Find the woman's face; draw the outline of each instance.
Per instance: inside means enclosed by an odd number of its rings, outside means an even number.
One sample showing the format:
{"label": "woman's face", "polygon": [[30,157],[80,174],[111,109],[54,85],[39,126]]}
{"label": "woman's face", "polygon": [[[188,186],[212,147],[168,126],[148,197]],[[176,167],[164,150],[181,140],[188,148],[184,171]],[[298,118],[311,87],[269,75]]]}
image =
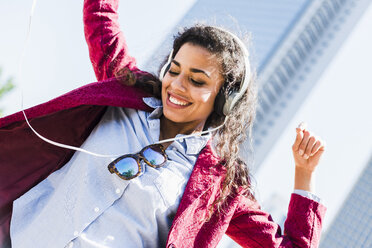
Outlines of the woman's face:
{"label": "woman's face", "polygon": [[179,50],[174,58],[168,71],[164,77],[162,83],[162,93],[163,111],[164,115],[167,119],[177,123],[193,123],[197,124],[204,123],[213,110],[215,99],[224,81],[221,71],[221,66],[216,57],[203,47],[189,43],[185,43]]}

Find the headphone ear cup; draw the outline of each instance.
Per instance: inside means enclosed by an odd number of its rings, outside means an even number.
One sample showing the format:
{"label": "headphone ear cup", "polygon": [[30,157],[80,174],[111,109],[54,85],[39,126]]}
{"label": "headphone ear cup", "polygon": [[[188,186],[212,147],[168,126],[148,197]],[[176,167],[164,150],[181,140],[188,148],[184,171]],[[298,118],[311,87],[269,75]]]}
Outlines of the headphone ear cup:
{"label": "headphone ear cup", "polygon": [[162,81],[165,75],[169,69],[171,64],[169,63],[165,63],[167,64],[164,64],[160,71],[159,75],[159,79]]}
{"label": "headphone ear cup", "polygon": [[225,105],[226,100],[222,90],[220,90],[216,97],[214,105],[214,111],[220,116],[224,116],[223,110]]}
{"label": "headphone ear cup", "polygon": [[237,94],[235,93],[233,93],[228,96],[228,97],[225,101],[225,103],[223,107],[222,113],[226,116],[230,113],[232,109],[235,104],[235,102],[236,98],[235,100]]}

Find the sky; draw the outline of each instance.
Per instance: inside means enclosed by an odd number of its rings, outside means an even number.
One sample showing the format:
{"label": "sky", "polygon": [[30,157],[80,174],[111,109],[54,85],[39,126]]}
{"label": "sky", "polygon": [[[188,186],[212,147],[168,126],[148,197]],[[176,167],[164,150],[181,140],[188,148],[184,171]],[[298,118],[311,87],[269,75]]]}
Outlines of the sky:
{"label": "sky", "polygon": [[[371,72],[372,58],[372,35],[370,31],[372,24],[372,7],[370,6],[362,17],[318,81],[284,131],[266,158],[261,168],[254,177],[257,182],[257,191],[260,199],[265,203],[276,194],[287,202],[293,187],[293,175],[294,171],[291,150],[295,134],[295,127],[302,121],[306,121],[310,129],[326,141],[327,147],[318,169],[316,180],[316,192],[326,203],[328,210],[324,225],[328,227],[361,171],[372,154],[372,117],[370,109],[372,105],[372,76]],[[0,47],[0,66],[3,70],[3,79],[12,76],[16,77],[16,89],[0,101],[0,107],[5,109],[5,115],[21,110],[21,88],[23,92],[24,107],[28,107],[44,102],[75,88],[95,80],[83,34],[82,13],[82,1],[73,0],[57,1],[38,0],[33,19],[31,36],[25,51],[25,57],[21,72],[16,76],[28,25],[28,17],[32,3],[32,0],[1,0],[0,5],[0,28],[1,32]],[[121,1],[120,10],[120,24],[126,35],[129,48],[141,67],[162,42],[165,37],[196,0],[173,1],[169,0],[153,1],[138,0],[136,1]]]}

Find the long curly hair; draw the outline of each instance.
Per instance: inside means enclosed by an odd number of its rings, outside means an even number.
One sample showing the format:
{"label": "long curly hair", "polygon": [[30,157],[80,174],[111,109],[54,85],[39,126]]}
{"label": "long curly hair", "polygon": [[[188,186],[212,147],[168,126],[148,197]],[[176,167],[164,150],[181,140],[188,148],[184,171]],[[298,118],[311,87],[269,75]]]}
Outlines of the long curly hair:
{"label": "long curly hair", "polygon": [[[229,195],[244,189],[245,196],[254,199],[251,183],[249,169],[249,165],[244,162],[239,155],[239,150],[241,143],[248,138],[249,146],[252,150],[252,128],[256,113],[257,99],[256,76],[254,70],[251,69],[250,82],[247,90],[241,99],[240,99],[227,116],[222,115],[214,110],[206,122],[206,128],[219,126],[224,122],[226,117],[228,117],[224,126],[216,132],[213,138],[213,142],[216,152],[224,162],[226,170],[226,176],[223,181],[219,198],[213,203],[212,210],[216,208],[220,211],[221,207]],[[222,72],[225,82],[221,89],[221,93],[227,98],[232,92],[238,90],[243,79],[245,70],[245,62],[245,56],[241,46],[232,35],[220,28],[199,24],[183,30],[176,35],[173,44],[173,54],[176,54],[183,44],[188,43],[200,46],[204,48],[217,57],[222,66]]]}
{"label": "long curly hair", "polygon": [[[248,143],[249,153],[253,155],[252,136],[252,129],[256,113],[257,99],[256,75],[255,71],[251,69],[250,83],[247,90],[239,101],[235,105],[230,113],[226,116],[214,110],[208,118],[205,125],[204,129],[211,127],[216,127],[220,125],[227,119],[224,126],[213,134],[213,144],[217,153],[222,160],[226,170],[226,175],[222,183],[221,190],[219,196],[212,205],[208,219],[210,218],[216,208],[219,214],[228,196],[243,191],[245,195],[254,201],[254,196],[251,183],[249,170],[250,164],[245,163],[239,155],[240,144],[247,139]],[[222,66],[222,73],[225,82],[220,91],[226,98],[234,91],[238,90],[242,81],[245,70],[245,61],[244,54],[240,45],[232,35],[219,28],[202,24],[198,24],[191,27],[182,29],[174,38],[173,47],[173,56],[175,56],[184,43],[189,43],[200,46],[208,50],[211,54],[215,55]],[[144,80],[139,80],[139,78],[133,78],[132,82],[136,81],[137,87],[146,88],[159,96],[160,92],[161,82],[154,74],[153,77],[148,77]],[[129,70],[117,74],[124,77],[127,82],[130,75],[126,75]],[[159,69],[159,72],[168,59],[166,57]]]}
{"label": "long curly hair", "polygon": [[[223,204],[228,196],[242,190],[247,197],[254,199],[249,170],[249,165],[244,162],[239,155],[240,144],[248,138],[250,152],[253,153],[252,148],[252,129],[256,113],[257,99],[256,74],[252,67],[251,69],[250,82],[246,92],[226,117],[214,110],[209,117],[204,128],[220,126],[224,121],[227,116],[226,124],[213,135],[213,142],[216,152],[224,162],[226,170],[226,176],[222,184],[220,195],[213,204],[211,212],[216,208],[220,211]],[[173,54],[176,54],[183,44],[188,43],[200,46],[204,48],[217,57],[222,66],[222,72],[225,82],[221,89],[221,93],[227,98],[233,91],[237,91],[240,87],[244,75],[245,69],[245,61],[244,53],[240,45],[232,35],[220,28],[199,24],[180,31],[175,37],[173,45]]]}

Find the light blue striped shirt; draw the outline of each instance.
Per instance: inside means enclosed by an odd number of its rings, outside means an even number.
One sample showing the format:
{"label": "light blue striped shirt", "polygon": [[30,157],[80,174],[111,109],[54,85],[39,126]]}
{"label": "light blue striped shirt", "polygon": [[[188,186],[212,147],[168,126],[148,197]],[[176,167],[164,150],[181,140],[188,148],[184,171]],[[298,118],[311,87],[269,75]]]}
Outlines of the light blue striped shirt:
{"label": "light blue striped shirt", "polygon": [[[144,175],[128,181],[122,180],[116,175],[109,172],[106,166],[111,162],[111,158],[99,158],[84,153],[76,152],[68,163],[19,198],[14,202],[10,230],[12,247],[48,247],[165,247],[167,237],[185,187],[199,153],[206,144],[210,135],[189,138],[173,142],[166,150],[169,159],[166,166],[156,169],[146,165]],[[146,146],[159,140],[160,126],[159,118],[162,114],[161,101],[154,98],[144,98],[145,102],[150,106],[156,108],[152,113],[130,109],[109,107],[99,123],[82,146],[82,148],[104,154],[123,154],[136,153]]]}

